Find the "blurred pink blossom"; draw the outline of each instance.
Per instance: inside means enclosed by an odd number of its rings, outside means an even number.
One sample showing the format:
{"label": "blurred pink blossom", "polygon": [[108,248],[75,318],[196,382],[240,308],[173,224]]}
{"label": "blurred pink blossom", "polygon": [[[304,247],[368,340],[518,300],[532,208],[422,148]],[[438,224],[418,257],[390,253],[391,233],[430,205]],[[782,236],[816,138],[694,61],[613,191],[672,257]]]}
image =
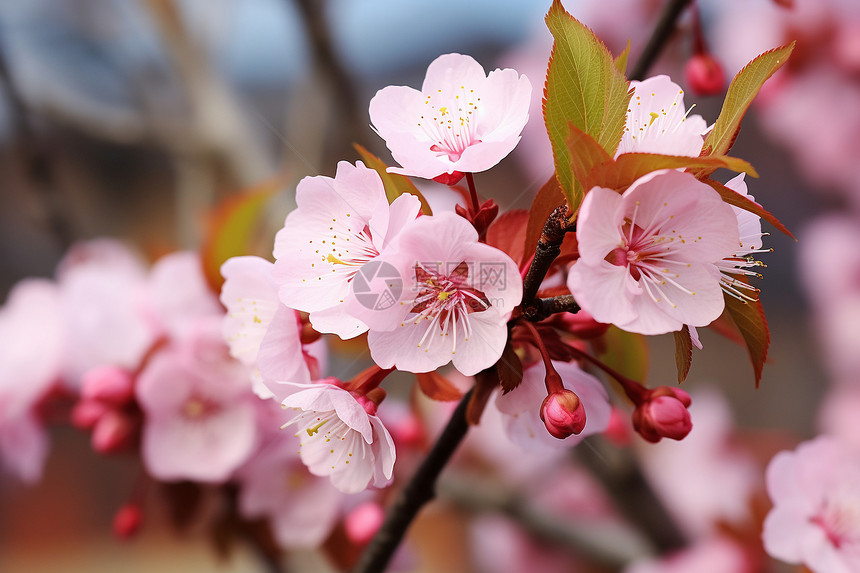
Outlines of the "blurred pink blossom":
{"label": "blurred pink blossom", "polygon": [[688,548],[660,559],[640,561],[626,568],[623,573],[753,573],[757,570],[754,564],[743,548],[733,541],[725,537],[715,536],[698,542]]}

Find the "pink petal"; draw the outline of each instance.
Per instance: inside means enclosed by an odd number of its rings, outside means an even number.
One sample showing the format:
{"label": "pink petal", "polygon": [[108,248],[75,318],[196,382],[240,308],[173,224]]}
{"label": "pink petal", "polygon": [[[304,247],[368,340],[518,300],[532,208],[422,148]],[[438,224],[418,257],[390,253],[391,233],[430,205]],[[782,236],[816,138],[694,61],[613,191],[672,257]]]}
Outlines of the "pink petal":
{"label": "pink petal", "polygon": [[619,210],[623,200],[618,193],[609,189],[596,187],[590,190],[586,195],[581,206],[578,217],[577,232],[578,248],[581,259],[593,266],[598,264],[614,249],[622,245],[623,241],[619,228],[623,221],[624,214]]}

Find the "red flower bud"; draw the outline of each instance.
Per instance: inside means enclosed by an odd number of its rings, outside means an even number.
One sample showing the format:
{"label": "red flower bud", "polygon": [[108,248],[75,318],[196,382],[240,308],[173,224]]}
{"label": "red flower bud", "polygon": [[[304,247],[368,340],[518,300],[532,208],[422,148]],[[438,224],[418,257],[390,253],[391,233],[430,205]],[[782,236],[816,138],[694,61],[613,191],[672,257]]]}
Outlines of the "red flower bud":
{"label": "red flower bud", "polygon": [[654,443],[659,442],[663,437],[680,440],[687,436],[692,428],[692,423],[688,408],[691,403],[690,395],[683,390],[669,387],[660,387],[650,391],[647,399],[637,406],[633,414],[633,422],[635,430],[645,439]]}
{"label": "red flower bud", "polygon": [[685,74],[687,83],[691,91],[695,94],[704,96],[717,95],[723,91],[725,84],[725,75],[719,63],[710,54],[705,53],[695,55],[688,61],[685,67]]}
{"label": "red flower bud", "polygon": [[121,539],[129,539],[135,535],[139,530],[143,521],[143,516],[141,507],[135,503],[128,503],[120,508],[114,516],[113,525],[113,531],[116,536]]}
{"label": "red flower bud", "polygon": [[550,434],[554,437],[560,439],[566,438],[573,434],[580,434],[586,425],[586,413],[578,396],[572,391],[565,389],[564,390],[552,393],[545,398],[541,406],[540,416]]}
{"label": "red flower bud", "polygon": [[129,417],[117,410],[108,410],[98,421],[93,429],[91,440],[92,447],[97,452],[103,454],[117,453],[131,446],[135,437],[135,425]]}
{"label": "red flower bud", "polygon": [[113,406],[122,407],[132,400],[134,396],[133,378],[127,370],[114,366],[101,366],[92,369],[85,373],[82,379],[81,395],[85,399],[100,401]]}
{"label": "red flower bud", "polygon": [[75,404],[71,413],[71,421],[72,425],[81,430],[90,430],[96,425],[103,415],[111,409],[108,405],[100,401],[88,399],[82,399]]}

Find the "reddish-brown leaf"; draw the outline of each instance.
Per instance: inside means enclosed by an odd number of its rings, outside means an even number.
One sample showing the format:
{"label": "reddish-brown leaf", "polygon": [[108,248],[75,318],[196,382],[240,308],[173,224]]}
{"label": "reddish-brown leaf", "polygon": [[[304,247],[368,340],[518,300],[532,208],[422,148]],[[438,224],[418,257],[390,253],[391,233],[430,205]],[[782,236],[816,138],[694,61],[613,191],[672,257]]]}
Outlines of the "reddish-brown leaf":
{"label": "reddish-brown leaf", "polygon": [[[594,138],[571,123],[569,126],[570,132],[567,142],[571,169],[576,180],[583,186],[583,197],[592,187],[601,183],[593,178],[593,173],[601,166],[614,164],[612,157],[606,151]],[[578,211],[579,204],[570,206],[572,212]]]}
{"label": "reddish-brown leaf", "polygon": [[763,307],[760,301],[750,302],[744,302],[728,295],[724,295],[726,307],[728,314],[733,320],[745,342],[754,370],[756,387],[758,387],[761,379],[763,367],[767,358],[770,340],[769,330]]}
{"label": "reddish-brown leaf", "polygon": [[525,255],[525,241],[529,215],[528,211],[521,209],[514,209],[501,214],[488,229],[486,238],[487,243],[505,252],[518,264],[522,261]]}
{"label": "reddish-brown leaf", "polygon": [[462,393],[445,377],[434,371],[426,373],[417,373],[416,377],[420,388],[425,395],[434,400],[441,401],[451,401],[458,400],[462,397]]}
{"label": "reddish-brown leaf", "polygon": [[523,369],[521,361],[514,349],[512,342],[509,338],[505,347],[499,361],[496,366],[499,375],[499,379],[502,389],[505,394],[516,388],[521,383],[523,376]]}
{"label": "reddish-brown leaf", "polygon": [[499,387],[499,377],[495,365],[475,375],[475,388],[467,406],[466,418],[469,425],[477,425],[479,422],[488,401],[493,391]]}
{"label": "reddish-brown leaf", "polygon": [[530,207],[526,229],[523,257],[519,262],[519,268],[524,268],[528,263],[530,258],[534,255],[536,247],[546,221],[555,208],[565,203],[565,198],[561,186],[554,174],[538,191]]}
{"label": "reddish-brown leaf", "polygon": [[711,180],[705,180],[704,182],[716,190],[720,195],[724,202],[750,212],[758,216],[767,221],[780,231],[792,238],[794,238],[793,234],[773,215],[757,203],[718,182]]}
{"label": "reddish-brown leaf", "polygon": [[688,326],[684,325],[681,330],[673,333],[675,344],[675,359],[677,368],[679,385],[685,380],[689,372],[692,361],[692,342]]}

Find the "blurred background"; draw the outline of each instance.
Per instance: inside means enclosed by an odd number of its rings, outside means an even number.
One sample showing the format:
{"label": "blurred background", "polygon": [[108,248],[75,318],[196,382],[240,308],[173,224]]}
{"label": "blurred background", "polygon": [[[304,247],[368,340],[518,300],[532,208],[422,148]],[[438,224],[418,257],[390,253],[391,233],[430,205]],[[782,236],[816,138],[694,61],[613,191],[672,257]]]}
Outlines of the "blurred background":
{"label": "blurred background", "polygon": [[[391,84],[419,87],[428,63],[441,53],[459,52],[473,55],[485,68],[514,67],[531,78],[536,98],[529,126],[517,151],[490,172],[477,175],[478,190],[507,208],[527,208],[535,192],[553,172],[537,100],[552,40],[542,23],[550,0],[412,0],[0,0],[0,302],[14,283],[28,276],[52,277],[57,262],[72,242],[102,236],[120,237],[153,259],[173,249],[200,247],[208,211],[224,198],[273,185],[283,188],[269,215],[269,241],[292,205],[295,183],[306,175],[333,175],[338,161],[359,159],[351,144],[357,141],[390,163],[384,144],[370,129],[366,105],[377,90]],[[761,295],[771,326],[771,357],[758,390],[744,349],[710,332],[703,332],[704,351],[696,353],[687,389],[716,384],[727,393],[742,431],[757,435],[814,435],[817,409],[827,380],[801,277],[800,255],[807,226],[824,215],[850,212],[853,194],[842,181],[820,176],[801,161],[793,138],[773,126],[774,104],[788,124],[796,113],[811,131],[830,126],[811,92],[792,105],[767,93],[768,112],[753,108],[732,153],[753,163],[762,178],[748,181],[751,193],[797,235],[799,243],[771,230]],[[220,562],[199,531],[178,539],[164,527],[165,517],[153,512],[142,537],[126,545],[110,536],[112,514],[128,493],[140,460],[95,456],[85,436],[68,429],[56,431],[43,482],[28,488],[0,474],[0,572],[154,570],[251,571],[258,567],[253,555],[240,552]],[[738,22],[784,10],[771,0],[717,1],[700,2],[704,36],[729,77],[761,51],[808,32],[786,25],[770,34]],[[616,55],[631,39],[631,62],[637,59],[664,2],[656,0],[565,0],[567,10],[593,28]],[[683,68],[694,49],[689,13],[651,73],[667,73],[684,86]],[[675,379],[672,336],[653,337],[650,382],[671,384]],[[712,124],[723,100],[687,93],[686,104]],[[799,47],[794,73],[802,75],[803,56],[822,57]],[[819,132],[821,142],[839,137]]]}

